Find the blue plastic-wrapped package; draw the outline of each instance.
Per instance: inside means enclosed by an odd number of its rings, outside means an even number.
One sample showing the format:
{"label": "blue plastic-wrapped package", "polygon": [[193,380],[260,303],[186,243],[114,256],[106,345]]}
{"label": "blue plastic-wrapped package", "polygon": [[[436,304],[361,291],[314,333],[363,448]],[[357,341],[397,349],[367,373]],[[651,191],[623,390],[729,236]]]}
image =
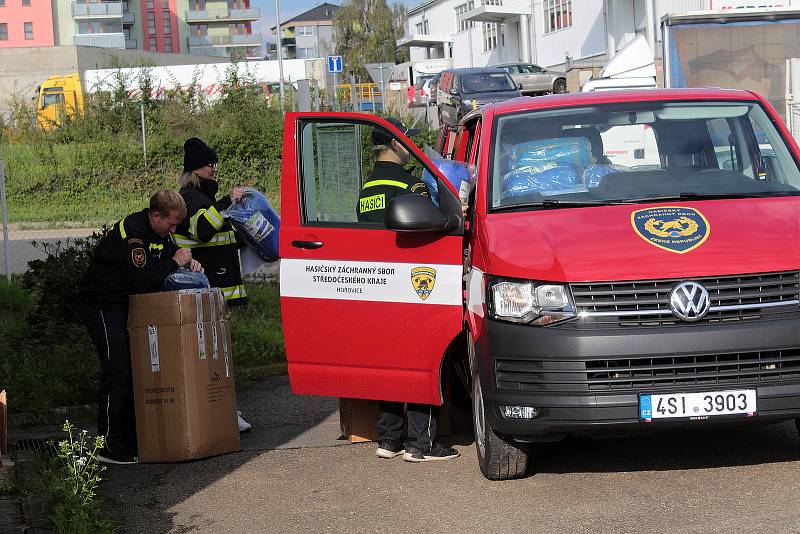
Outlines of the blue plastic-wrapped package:
{"label": "blue plastic-wrapped package", "polygon": [[198,289],[209,288],[210,284],[206,275],[202,272],[194,272],[184,267],[179,267],[177,270],[167,277],[162,287],[162,291],[174,291],[186,289]]}
{"label": "blue plastic-wrapped package", "polygon": [[626,171],[625,167],[619,165],[607,164],[592,164],[583,171],[582,182],[588,188],[594,188],[599,186],[604,176],[616,172]]}
{"label": "blue plastic-wrapped package", "polygon": [[234,227],[252,249],[264,260],[269,262],[278,259],[280,218],[261,191],[248,187],[239,201],[235,202],[226,210],[222,212],[223,217],[229,220]]}
{"label": "blue plastic-wrapped package", "polygon": [[522,168],[511,172],[503,178],[503,197],[510,197],[533,193],[539,193],[543,195],[549,195],[576,192],[585,192],[586,188],[580,182],[581,174],[580,169],[577,165],[569,163],[549,163],[541,165]]}
{"label": "blue plastic-wrapped package", "polygon": [[[432,161],[436,166],[459,193],[462,204],[466,205],[469,199],[469,196],[474,186],[474,175],[470,167],[467,163],[444,159],[436,159]],[[426,183],[431,194],[431,198],[437,206],[439,205],[438,196],[438,185],[432,174],[425,170],[422,177],[422,181]]]}
{"label": "blue plastic-wrapped package", "polygon": [[546,139],[521,143],[514,147],[514,160],[513,165],[515,169],[546,164],[574,164],[583,169],[593,162],[590,142],[584,137],[559,138]]}

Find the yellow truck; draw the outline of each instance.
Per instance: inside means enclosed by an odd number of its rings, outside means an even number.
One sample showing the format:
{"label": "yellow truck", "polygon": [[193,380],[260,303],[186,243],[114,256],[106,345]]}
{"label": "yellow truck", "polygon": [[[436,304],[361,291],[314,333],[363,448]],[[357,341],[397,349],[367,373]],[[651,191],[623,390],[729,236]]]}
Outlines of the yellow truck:
{"label": "yellow truck", "polygon": [[46,79],[38,88],[37,101],[37,120],[42,129],[49,129],[59,125],[64,116],[74,116],[76,112],[83,109],[84,97],[78,72],[69,75],[59,76],[52,76]]}

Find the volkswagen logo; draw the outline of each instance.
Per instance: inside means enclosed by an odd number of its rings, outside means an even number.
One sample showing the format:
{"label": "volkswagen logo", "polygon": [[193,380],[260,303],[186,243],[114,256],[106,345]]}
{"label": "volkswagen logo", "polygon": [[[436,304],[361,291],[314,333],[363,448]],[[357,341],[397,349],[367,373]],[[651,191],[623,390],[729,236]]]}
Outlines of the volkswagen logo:
{"label": "volkswagen logo", "polygon": [[688,282],[682,282],[673,289],[670,296],[670,307],[674,315],[681,320],[688,322],[695,322],[701,320],[708,312],[710,308],[710,299],[709,294],[705,287],[697,282],[690,281]]}

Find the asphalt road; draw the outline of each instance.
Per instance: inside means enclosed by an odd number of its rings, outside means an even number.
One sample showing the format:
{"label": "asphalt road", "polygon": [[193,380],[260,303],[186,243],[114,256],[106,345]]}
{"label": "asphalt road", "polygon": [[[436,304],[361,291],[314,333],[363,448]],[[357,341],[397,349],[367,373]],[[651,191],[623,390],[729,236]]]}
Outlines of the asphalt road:
{"label": "asphalt road", "polygon": [[[130,533],[173,532],[535,532],[800,532],[800,508],[797,504],[800,473],[800,440],[792,423],[776,424],[743,429],[681,432],[641,438],[593,440],[573,438],[560,443],[536,445],[537,469],[530,477],[518,481],[489,482],[479,473],[472,439],[465,434],[453,439],[462,456],[452,461],[421,464],[404,463],[401,458],[382,460],[374,457],[374,444],[351,444],[340,440],[336,399],[290,395],[287,377],[275,377],[241,389],[238,404],[255,429],[243,438],[243,452],[194,462],[113,467],[107,472],[101,489],[109,507]],[[467,420],[463,415],[457,426],[466,431]]]}
{"label": "asphalt road", "polygon": [[[10,232],[7,244],[9,253],[10,266],[9,271],[13,274],[23,273],[27,270],[29,261],[36,259],[44,259],[46,255],[43,248],[43,243],[53,247],[59,242],[65,244],[77,238],[84,238],[92,234],[92,229],[67,229],[65,230],[15,230]],[[3,240],[3,235],[0,231],[0,274],[6,274],[5,257],[5,248],[6,244]],[[38,246],[34,246],[31,242],[36,242]]]}

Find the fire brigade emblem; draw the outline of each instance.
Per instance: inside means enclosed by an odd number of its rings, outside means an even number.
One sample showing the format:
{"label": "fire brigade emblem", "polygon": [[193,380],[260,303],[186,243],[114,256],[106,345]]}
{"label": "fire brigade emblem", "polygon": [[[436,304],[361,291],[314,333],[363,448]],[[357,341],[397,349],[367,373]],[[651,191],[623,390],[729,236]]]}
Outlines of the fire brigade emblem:
{"label": "fire brigade emblem", "polygon": [[434,288],[436,276],[436,270],[430,267],[419,267],[411,269],[411,278],[412,286],[418,295],[423,301],[427,299]]}
{"label": "fire brigade emblem", "polygon": [[131,256],[133,264],[138,268],[144,267],[146,263],[146,253],[144,248],[139,247],[131,250]]}
{"label": "fire brigade emblem", "polygon": [[708,237],[710,233],[710,225],[704,216],[697,210],[693,208],[674,206],[660,206],[662,207],[649,208],[635,211],[631,213],[631,223],[635,232],[643,239],[649,243],[659,248],[680,254],[686,253],[700,246]]}

